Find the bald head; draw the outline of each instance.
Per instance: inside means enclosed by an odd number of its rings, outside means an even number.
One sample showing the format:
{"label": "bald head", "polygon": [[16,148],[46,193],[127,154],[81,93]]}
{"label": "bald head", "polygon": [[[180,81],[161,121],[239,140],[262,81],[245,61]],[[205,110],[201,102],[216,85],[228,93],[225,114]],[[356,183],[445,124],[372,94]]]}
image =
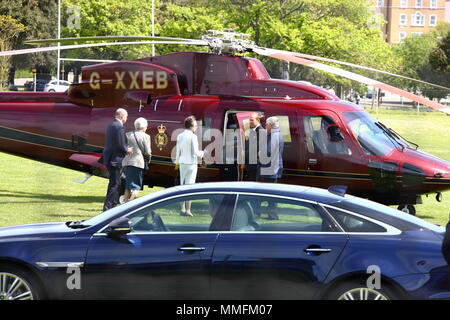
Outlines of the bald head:
{"label": "bald head", "polygon": [[127,121],[128,113],[125,109],[121,108],[120,108],[115,111],[115,118],[120,121],[124,124]]}

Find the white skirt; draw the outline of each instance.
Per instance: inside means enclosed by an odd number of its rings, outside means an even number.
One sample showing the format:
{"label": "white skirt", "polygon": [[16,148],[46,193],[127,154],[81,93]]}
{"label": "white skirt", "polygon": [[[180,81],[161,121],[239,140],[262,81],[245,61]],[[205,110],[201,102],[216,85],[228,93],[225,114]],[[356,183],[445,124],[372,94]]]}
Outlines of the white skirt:
{"label": "white skirt", "polygon": [[192,164],[180,164],[180,183],[181,185],[188,184],[194,184],[196,180],[196,177],[198,169],[198,165],[196,164],[190,165]]}

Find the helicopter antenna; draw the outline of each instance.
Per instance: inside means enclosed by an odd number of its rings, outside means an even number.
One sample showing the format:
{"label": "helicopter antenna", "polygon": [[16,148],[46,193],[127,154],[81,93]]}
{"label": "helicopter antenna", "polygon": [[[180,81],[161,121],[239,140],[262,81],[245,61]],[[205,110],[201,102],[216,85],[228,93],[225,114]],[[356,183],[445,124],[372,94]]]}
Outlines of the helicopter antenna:
{"label": "helicopter antenna", "polygon": [[223,31],[213,30],[208,30],[207,35],[202,36],[202,40],[206,41],[208,43],[209,51],[213,53],[220,54],[228,54],[232,55],[245,53],[251,48],[255,46],[255,42],[248,40],[251,36],[249,34],[241,33],[234,32],[233,30],[227,29]]}

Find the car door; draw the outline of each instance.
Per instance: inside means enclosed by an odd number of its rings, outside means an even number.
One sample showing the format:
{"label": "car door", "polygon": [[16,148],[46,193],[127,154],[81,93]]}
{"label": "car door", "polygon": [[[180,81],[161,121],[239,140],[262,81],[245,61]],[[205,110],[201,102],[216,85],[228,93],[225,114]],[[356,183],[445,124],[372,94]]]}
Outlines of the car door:
{"label": "car door", "polygon": [[348,236],[339,229],[323,210],[313,202],[294,200],[282,197],[247,194],[239,194],[230,232],[222,232],[217,240],[213,256],[212,283],[213,298],[222,299],[313,299],[317,289],[326,278],[348,241]]}
{"label": "car door", "polygon": [[[88,251],[84,271],[86,278],[86,291],[92,296],[99,298],[171,299],[203,299],[209,297],[210,281],[209,270],[214,246],[219,230],[228,230],[231,219],[229,207],[233,207],[235,195],[217,194],[193,194],[176,197],[152,204],[133,213],[128,216],[131,227],[131,232],[119,238],[113,238],[102,232],[95,234]],[[180,216],[182,202],[190,201],[193,217]]]}

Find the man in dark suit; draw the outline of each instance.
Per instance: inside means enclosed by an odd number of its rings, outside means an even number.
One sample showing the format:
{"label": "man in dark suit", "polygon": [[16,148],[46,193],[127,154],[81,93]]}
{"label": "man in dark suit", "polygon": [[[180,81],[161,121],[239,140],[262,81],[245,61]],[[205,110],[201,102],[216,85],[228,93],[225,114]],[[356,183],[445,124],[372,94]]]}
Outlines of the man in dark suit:
{"label": "man in dark suit", "polygon": [[132,149],[128,148],[124,125],[127,120],[128,114],[125,109],[120,108],[115,111],[115,120],[109,124],[106,130],[105,141],[105,147],[103,153],[103,164],[107,167],[109,174],[109,182],[106,197],[103,208],[104,211],[111,209],[119,203],[122,161],[126,154],[132,154]]}
{"label": "man in dark suit", "polygon": [[260,136],[264,129],[261,125],[261,114],[254,112],[249,119],[250,129],[248,140],[246,141],[245,148],[245,157],[247,177],[247,181],[260,181],[260,169],[261,165],[259,151],[260,153]]}

